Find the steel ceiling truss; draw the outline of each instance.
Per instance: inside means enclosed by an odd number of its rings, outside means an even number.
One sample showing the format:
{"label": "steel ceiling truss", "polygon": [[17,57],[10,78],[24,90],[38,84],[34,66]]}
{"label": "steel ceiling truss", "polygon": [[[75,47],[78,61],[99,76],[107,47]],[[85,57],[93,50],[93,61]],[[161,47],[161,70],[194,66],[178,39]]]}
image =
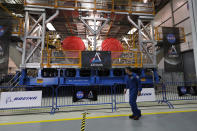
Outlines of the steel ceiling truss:
{"label": "steel ceiling truss", "polygon": [[[82,22],[87,28],[94,36],[94,45],[93,43],[94,49],[92,50],[96,51],[97,43],[97,39],[96,38],[99,34],[103,28],[110,20],[109,18],[97,18],[93,17],[95,18],[85,17],[80,17],[80,19]],[[94,22],[94,28],[90,27],[86,21],[84,20],[93,20]],[[97,21],[104,21],[104,23],[100,26],[98,27],[100,28],[96,29],[97,25],[96,24]]]}

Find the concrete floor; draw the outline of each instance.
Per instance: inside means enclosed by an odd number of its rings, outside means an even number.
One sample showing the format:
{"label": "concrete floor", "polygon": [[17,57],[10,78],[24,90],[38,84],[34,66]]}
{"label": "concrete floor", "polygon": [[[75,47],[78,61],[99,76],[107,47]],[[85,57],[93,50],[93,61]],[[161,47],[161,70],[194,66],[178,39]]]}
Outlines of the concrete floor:
{"label": "concrete floor", "polygon": [[[175,109],[170,109],[166,106],[141,107],[139,108],[142,110],[143,116],[139,121],[130,120],[127,116],[131,114],[129,108],[119,108],[116,112],[112,113],[110,109],[94,110],[88,110],[89,113],[87,123],[87,130],[92,131],[121,131],[119,130],[126,131],[144,131],[142,130],[149,131],[190,131],[196,131],[197,111],[197,104],[191,105],[176,105]],[[48,113],[32,114],[22,115],[0,116],[0,131],[75,131],[80,130],[82,113],[80,110],[76,112],[61,112],[51,115]]]}
{"label": "concrete floor", "polygon": [[[88,119],[86,125],[86,130],[91,131],[133,131],[185,131],[196,131],[197,112],[183,112],[181,113],[160,114],[152,115],[144,115],[139,121],[135,121],[130,119],[126,116],[118,117],[101,118],[95,119]],[[4,125],[0,126],[0,131],[80,131],[81,120],[73,120],[69,121],[59,121],[35,123],[31,123],[15,125]]]}

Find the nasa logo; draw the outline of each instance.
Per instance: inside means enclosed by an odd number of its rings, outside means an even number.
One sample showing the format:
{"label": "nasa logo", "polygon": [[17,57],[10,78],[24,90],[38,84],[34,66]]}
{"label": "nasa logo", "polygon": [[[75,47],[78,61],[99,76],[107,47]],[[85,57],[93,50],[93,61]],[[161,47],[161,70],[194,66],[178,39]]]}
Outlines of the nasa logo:
{"label": "nasa logo", "polygon": [[5,32],[3,26],[0,26],[0,37],[3,36],[4,32]]}
{"label": "nasa logo", "polygon": [[187,91],[185,87],[181,87],[181,92],[184,94],[186,94]]}
{"label": "nasa logo", "polygon": [[76,94],[76,96],[78,99],[82,99],[84,97],[84,93],[82,91],[78,91]]}
{"label": "nasa logo", "polygon": [[168,42],[172,44],[174,44],[176,42],[176,38],[174,34],[168,34],[167,37]]}
{"label": "nasa logo", "polygon": [[97,51],[95,55],[90,61],[90,63],[98,63],[102,62],[100,56],[101,54],[98,52]]}

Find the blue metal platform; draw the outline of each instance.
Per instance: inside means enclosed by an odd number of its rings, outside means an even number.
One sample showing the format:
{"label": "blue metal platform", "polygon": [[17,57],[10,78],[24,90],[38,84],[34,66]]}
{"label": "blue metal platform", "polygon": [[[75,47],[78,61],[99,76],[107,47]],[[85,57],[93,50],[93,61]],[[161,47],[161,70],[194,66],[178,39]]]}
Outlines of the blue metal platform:
{"label": "blue metal platform", "polygon": [[[109,69],[103,70],[99,70],[81,69],[77,68],[77,69],[73,68],[61,69],[56,69],[44,68],[46,69],[38,70],[38,72],[37,77],[28,76],[27,73],[27,69],[22,70],[20,79],[19,80],[19,85],[30,86],[44,86],[42,87],[49,86],[66,86],[70,85],[75,86],[84,86],[99,85],[112,86],[116,84],[126,84],[126,75],[124,71],[124,69],[120,68]],[[157,83],[159,82],[159,78],[156,69],[142,69],[138,68],[140,69],[136,69],[136,73],[140,76],[142,86],[151,87],[155,84],[153,83]]]}

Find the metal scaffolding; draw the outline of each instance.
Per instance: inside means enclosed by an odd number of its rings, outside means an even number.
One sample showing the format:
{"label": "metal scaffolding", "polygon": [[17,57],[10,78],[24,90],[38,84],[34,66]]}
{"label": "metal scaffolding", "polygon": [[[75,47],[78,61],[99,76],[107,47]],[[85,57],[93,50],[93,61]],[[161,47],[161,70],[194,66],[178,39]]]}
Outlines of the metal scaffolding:
{"label": "metal scaffolding", "polygon": [[[76,58],[69,58],[72,59],[78,59],[77,62],[71,62],[63,61],[68,58],[64,54],[66,53],[61,50],[45,50],[47,44],[46,41],[46,24],[52,20],[57,17],[60,11],[69,10],[78,10],[79,14],[84,11],[87,12],[92,10],[98,13],[103,13],[107,14],[108,18],[95,18],[85,17],[81,15],[79,16],[79,20],[84,24],[94,37],[94,49],[96,52],[97,42],[96,38],[101,31],[104,26],[110,21],[110,15],[117,14],[128,15],[128,20],[134,27],[138,29],[138,38],[137,42],[139,45],[139,49],[135,50],[129,50],[121,52],[115,52],[121,54],[119,58],[114,58],[113,63],[112,62],[113,67],[123,67],[128,66],[140,68],[144,67],[147,68],[155,68],[157,63],[156,62],[156,54],[155,45],[156,47],[155,34],[153,25],[154,13],[154,6],[152,0],[146,3],[136,0],[127,0],[119,2],[115,0],[90,0],[86,1],[82,0],[68,0],[70,1],[52,0],[47,1],[41,0],[25,0],[25,25],[24,38],[22,60],[21,68],[37,68],[39,69],[44,67],[59,68],[64,68],[72,66],[80,67],[80,55]],[[50,17],[51,18],[46,19],[46,10],[50,9],[55,10],[57,12]],[[94,27],[90,27],[86,21],[87,20],[94,20]],[[97,30],[96,25],[96,21],[102,21],[100,26]],[[130,15],[134,15],[137,16],[137,21],[131,19]],[[55,55],[58,51],[63,53],[58,53],[58,57]],[[60,58],[62,61],[57,62]],[[63,56],[59,56],[60,54]]]}

